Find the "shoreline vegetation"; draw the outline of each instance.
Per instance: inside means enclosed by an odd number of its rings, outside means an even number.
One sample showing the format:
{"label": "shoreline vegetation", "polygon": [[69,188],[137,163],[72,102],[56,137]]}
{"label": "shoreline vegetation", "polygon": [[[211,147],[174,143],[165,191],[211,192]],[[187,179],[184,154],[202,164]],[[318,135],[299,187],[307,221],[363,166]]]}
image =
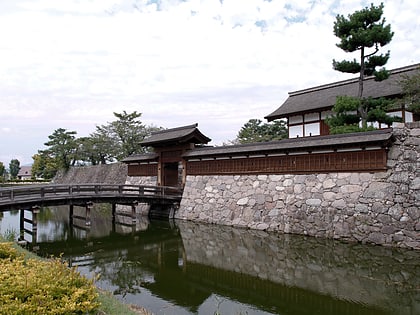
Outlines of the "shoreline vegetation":
{"label": "shoreline vegetation", "polygon": [[0,293],[0,314],[31,314],[35,313],[50,314],[70,314],[117,315],[123,314],[132,315],[154,315],[149,311],[139,306],[125,304],[117,299],[109,292],[101,290],[95,286],[94,280],[90,280],[79,274],[76,268],[70,268],[58,258],[44,259],[16,244],[13,233],[7,235],[0,235],[0,268],[1,272]]}

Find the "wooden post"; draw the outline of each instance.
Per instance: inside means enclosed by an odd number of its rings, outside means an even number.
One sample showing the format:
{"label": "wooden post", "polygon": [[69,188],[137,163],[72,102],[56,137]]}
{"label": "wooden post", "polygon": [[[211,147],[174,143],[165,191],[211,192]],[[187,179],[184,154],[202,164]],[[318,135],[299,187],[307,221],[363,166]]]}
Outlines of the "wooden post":
{"label": "wooden post", "polygon": [[131,208],[131,212],[132,224],[135,224],[136,222],[136,207],[138,204],[138,202],[136,201],[132,203]]}
{"label": "wooden post", "polygon": [[69,223],[71,229],[73,226],[73,219],[74,209],[74,205],[72,204],[70,205],[69,206]]}
{"label": "wooden post", "polygon": [[86,205],[85,210],[86,208],[86,223],[85,221],[86,226],[90,226],[91,224],[91,209],[93,205],[93,203],[91,202],[87,202]]}
{"label": "wooden post", "polygon": [[25,232],[24,229],[24,211],[26,210],[22,209],[20,211],[20,236],[19,240],[22,241],[24,241]]}
{"label": "wooden post", "polygon": [[33,231],[36,231],[37,229],[37,216],[40,211],[40,207],[39,206],[35,206],[31,208],[32,216],[32,227]]}

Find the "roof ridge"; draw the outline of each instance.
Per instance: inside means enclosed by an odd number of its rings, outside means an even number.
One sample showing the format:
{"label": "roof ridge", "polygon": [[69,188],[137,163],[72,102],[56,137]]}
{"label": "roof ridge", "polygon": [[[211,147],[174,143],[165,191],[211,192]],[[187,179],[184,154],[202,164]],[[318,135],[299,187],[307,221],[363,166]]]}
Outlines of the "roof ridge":
{"label": "roof ridge", "polygon": [[186,129],[196,128],[198,125],[198,123],[195,123],[195,124],[184,126],[173,128],[167,129],[156,131],[151,133],[152,135],[164,133],[175,131]]}
{"label": "roof ridge", "polygon": [[[331,83],[321,85],[314,87],[304,89],[295,91],[289,92],[289,96],[294,96],[310,92],[318,91],[334,87],[341,86],[358,82],[358,78],[352,78],[350,79],[349,79],[338,81]],[[414,70],[417,68],[420,69],[420,63],[419,63],[411,65],[397,68],[389,70],[391,75],[392,74],[396,74],[407,71]],[[371,75],[373,76],[369,76],[365,77],[364,81],[373,80],[375,76]]]}

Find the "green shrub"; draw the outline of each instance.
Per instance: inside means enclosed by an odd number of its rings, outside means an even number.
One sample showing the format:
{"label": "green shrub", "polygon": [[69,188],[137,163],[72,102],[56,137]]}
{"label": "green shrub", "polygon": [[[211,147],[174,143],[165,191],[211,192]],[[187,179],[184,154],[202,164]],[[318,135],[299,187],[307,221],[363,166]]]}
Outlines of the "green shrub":
{"label": "green shrub", "polygon": [[0,259],[13,259],[17,257],[17,253],[16,249],[12,247],[13,245],[13,243],[7,242],[3,242],[5,243],[0,242]]}
{"label": "green shrub", "polygon": [[0,243],[0,314],[47,314],[93,314],[99,308],[98,294],[93,282],[82,276],[73,268],[68,268],[66,264],[57,259],[48,260],[44,261],[36,259],[24,259],[22,255],[18,255],[15,249],[13,249],[11,243]]}

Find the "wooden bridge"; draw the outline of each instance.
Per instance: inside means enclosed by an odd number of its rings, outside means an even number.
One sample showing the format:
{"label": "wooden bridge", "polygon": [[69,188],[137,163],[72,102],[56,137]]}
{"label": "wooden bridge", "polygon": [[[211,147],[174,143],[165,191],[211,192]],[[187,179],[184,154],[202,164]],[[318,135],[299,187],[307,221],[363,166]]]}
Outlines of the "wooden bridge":
{"label": "wooden bridge", "polygon": [[0,188],[0,211],[4,211],[16,209],[25,209],[36,206],[41,207],[51,205],[67,204],[70,205],[84,205],[88,203],[107,203],[131,205],[135,203],[160,204],[167,205],[176,204],[180,202],[182,194],[182,189],[175,187],[135,185],[90,184],[65,185],[61,184],[47,184],[45,185],[36,185],[18,186]]}

